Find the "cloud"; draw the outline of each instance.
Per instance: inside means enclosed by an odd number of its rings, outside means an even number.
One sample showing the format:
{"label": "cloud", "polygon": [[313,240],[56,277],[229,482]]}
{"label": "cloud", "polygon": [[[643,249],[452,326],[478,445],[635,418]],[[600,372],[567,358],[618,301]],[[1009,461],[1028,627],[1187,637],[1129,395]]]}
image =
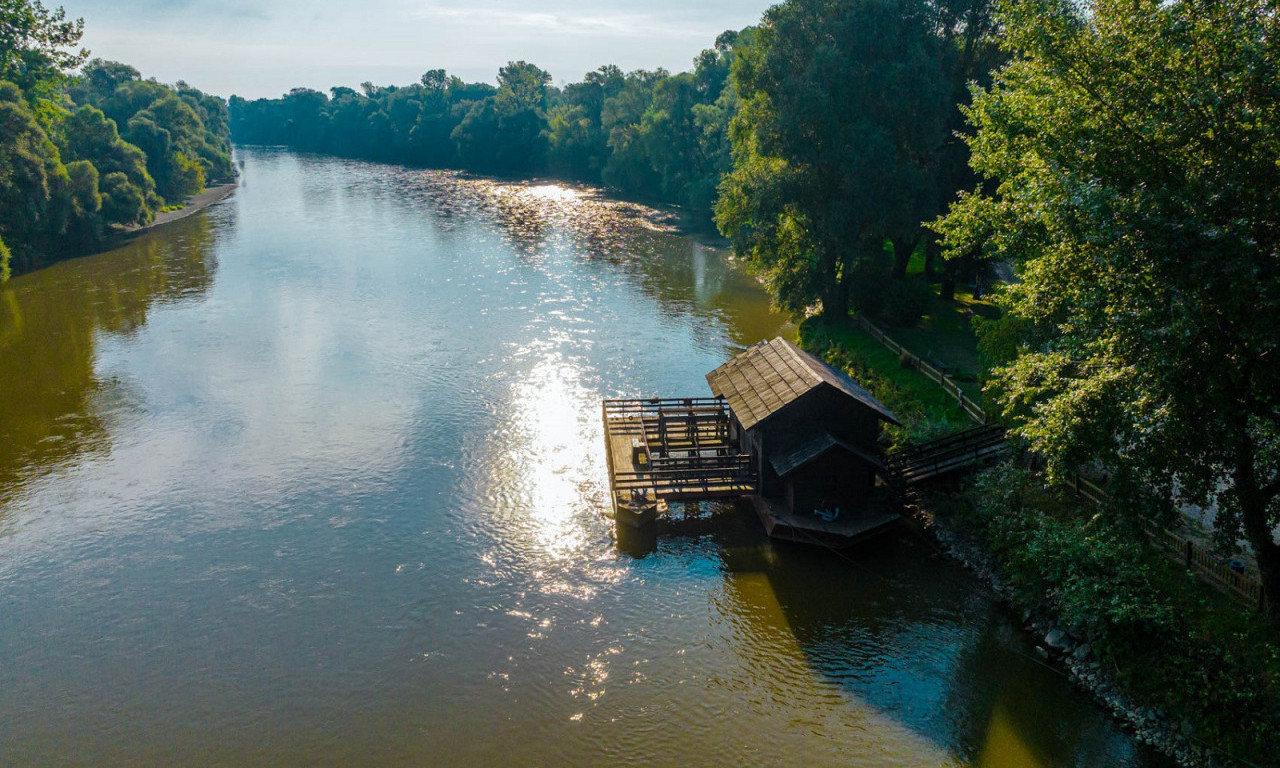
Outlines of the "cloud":
{"label": "cloud", "polygon": [[554,33],[564,35],[605,35],[617,37],[644,38],[659,35],[666,37],[702,37],[702,30],[661,20],[652,14],[622,11],[610,13],[536,12],[493,5],[481,6],[470,4],[451,5],[433,3],[410,12],[413,17],[424,20],[445,21],[488,30],[491,34],[498,29],[511,33]]}

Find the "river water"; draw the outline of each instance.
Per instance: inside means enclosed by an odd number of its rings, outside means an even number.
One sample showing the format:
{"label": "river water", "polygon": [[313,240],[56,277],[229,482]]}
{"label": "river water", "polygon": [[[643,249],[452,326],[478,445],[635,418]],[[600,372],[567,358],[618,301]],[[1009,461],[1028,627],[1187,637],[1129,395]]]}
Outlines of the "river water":
{"label": "river water", "polygon": [[887,541],[844,558],[820,549],[768,543],[752,517],[727,509],[700,532],[665,537],[643,558],[619,551],[611,538],[599,405],[601,397],[707,394],[703,374],[749,343],[794,331],[751,280],[726,265],[724,252],[679,233],[665,213],[555,184],[499,182],[267,150],[241,150],[244,186],[227,202],[98,256],[61,264],[0,287],[0,765],[559,766],[1163,766],[1041,659],[1010,613],[919,539]]}

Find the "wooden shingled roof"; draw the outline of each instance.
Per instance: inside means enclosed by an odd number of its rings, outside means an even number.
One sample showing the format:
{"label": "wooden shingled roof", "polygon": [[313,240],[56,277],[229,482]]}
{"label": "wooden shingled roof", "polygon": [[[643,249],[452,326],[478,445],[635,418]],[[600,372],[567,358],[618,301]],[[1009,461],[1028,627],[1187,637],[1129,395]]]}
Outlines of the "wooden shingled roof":
{"label": "wooden shingled roof", "polygon": [[879,417],[896,425],[901,424],[892,413],[857,382],[781,337],[754,345],[707,375],[707,380],[714,395],[724,397],[744,429],[749,429],[762,422],[808,392],[823,386],[828,386],[842,392],[876,412]]}

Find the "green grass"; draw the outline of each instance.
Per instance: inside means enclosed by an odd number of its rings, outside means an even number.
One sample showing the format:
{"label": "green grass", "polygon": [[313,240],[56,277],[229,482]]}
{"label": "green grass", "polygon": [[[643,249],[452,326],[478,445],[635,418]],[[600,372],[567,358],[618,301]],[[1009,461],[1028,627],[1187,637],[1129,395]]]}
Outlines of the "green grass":
{"label": "green grass", "polygon": [[973,316],[992,318],[999,316],[999,309],[992,303],[982,299],[974,299],[971,294],[957,292],[953,303],[935,299],[929,313],[925,315],[917,326],[909,328],[883,328],[889,336],[925,360],[940,363],[952,369],[952,374],[972,398],[979,399],[982,365],[972,324]]}
{"label": "green grass", "polygon": [[941,387],[915,370],[902,368],[898,356],[851,323],[834,325],[814,316],[801,324],[800,337],[802,346],[848,372],[882,402],[907,426],[901,434],[892,434],[896,442],[972,427],[974,422]]}

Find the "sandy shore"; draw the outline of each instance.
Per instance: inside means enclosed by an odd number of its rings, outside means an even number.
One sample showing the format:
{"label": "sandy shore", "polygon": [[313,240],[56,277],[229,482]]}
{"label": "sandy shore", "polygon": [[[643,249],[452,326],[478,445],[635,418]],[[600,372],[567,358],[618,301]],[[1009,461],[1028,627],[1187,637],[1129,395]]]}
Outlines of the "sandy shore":
{"label": "sandy shore", "polygon": [[185,206],[178,210],[159,213],[150,225],[130,227],[125,230],[130,235],[151,230],[187,217],[229,197],[236,189],[238,185],[234,182],[211,187],[190,198]]}

